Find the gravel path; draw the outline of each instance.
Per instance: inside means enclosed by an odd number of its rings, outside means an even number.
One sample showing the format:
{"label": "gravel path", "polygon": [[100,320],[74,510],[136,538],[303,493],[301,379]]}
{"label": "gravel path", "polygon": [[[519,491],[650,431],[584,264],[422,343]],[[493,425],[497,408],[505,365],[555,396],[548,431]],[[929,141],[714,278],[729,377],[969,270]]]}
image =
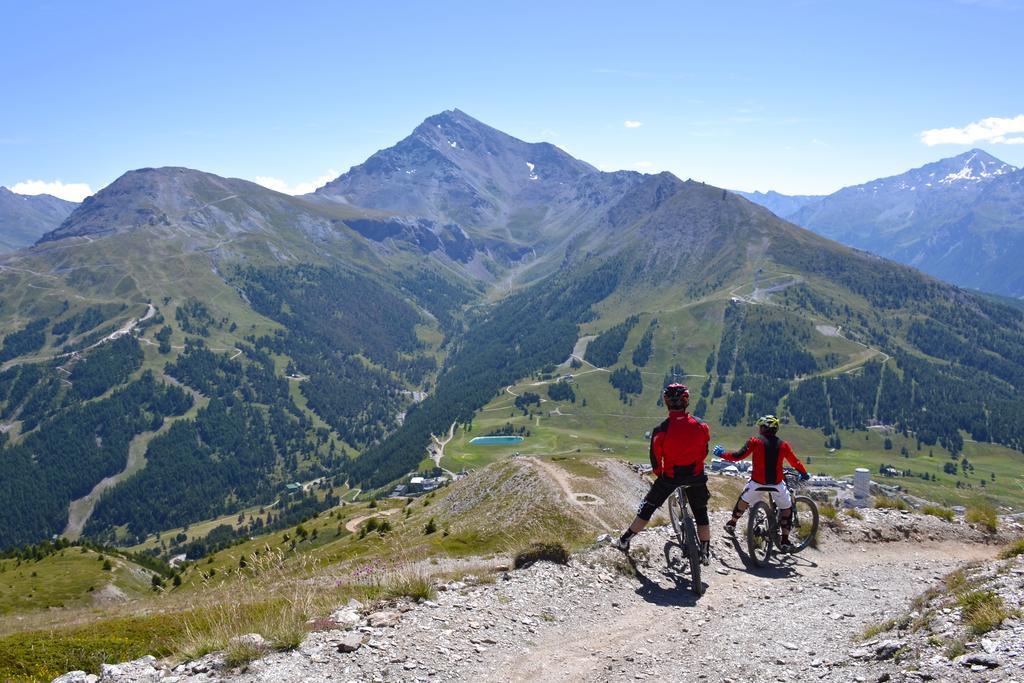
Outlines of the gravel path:
{"label": "gravel path", "polygon": [[[473,577],[443,585],[435,601],[402,602],[369,610],[355,603],[340,609],[330,617],[338,627],[311,633],[296,651],[270,654],[240,670],[226,670],[218,653],[171,669],[153,661],[140,661],[109,670],[103,681],[227,681],[252,683],[278,681],[602,681],[651,680],[744,682],[763,681],[1001,681],[1024,680],[1024,646],[1019,641],[1024,627],[1008,619],[991,649],[1003,652],[996,667],[935,657],[935,650],[884,634],[862,643],[865,628],[909,614],[912,599],[970,561],[990,562],[999,546],[976,542],[984,536],[963,524],[948,524],[932,518],[868,511],[865,519],[825,533],[822,546],[763,570],[747,568],[738,545],[721,536],[714,539],[715,558],[705,572],[706,594],[698,599],[688,588],[688,580],[666,565],[664,552],[676,553],[666,527],[648,530],[635,539],[630,560],[604,545],[574,556],[567,566],[541,562],[529,568],[501,573],[494,583],[479,583]],[[1024,591],[1021,570],[991,569],[1017,605]],[[937,620],[949,638],[955,613],[947,609]],[[713,528],[720,528],[726,513],[713,514]]]}

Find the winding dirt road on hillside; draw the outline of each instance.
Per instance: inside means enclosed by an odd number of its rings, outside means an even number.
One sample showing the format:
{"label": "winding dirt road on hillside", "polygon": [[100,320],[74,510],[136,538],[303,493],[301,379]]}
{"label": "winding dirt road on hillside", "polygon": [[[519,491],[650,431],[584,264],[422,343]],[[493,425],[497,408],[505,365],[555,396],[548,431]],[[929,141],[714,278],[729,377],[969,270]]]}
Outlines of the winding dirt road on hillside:
{"label": "winding dirt road on hillside", "polygon": [[538,457],[527,457],[526,461],[533,464],[558,485],[568,503],[572,504],[589,517],[601,528],[607,531],[614,530],[593,510],[593,505],[602,504],[603,500],[593,494],[574,491],[571,481],[571,476],[561,468]]}
{"label": "winding dirt road on hillside", "polygon": [[358,531],[360,525],[365,521],[374,517],[389,516],[399,512],[398,508],[381,511],[375,513],[354,518],[346,523],[345,527],[349,532],[354,533]]}

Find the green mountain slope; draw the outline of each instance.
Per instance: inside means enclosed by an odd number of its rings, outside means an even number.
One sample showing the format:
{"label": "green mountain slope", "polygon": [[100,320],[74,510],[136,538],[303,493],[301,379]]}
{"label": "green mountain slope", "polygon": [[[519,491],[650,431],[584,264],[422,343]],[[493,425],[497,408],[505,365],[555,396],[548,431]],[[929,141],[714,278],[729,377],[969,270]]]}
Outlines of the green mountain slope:
{"label": "green mountain slope", "polygon": [[[694,407],[722,434],[739,439],[760,412],[780,412],[802,447],[885,433],[920,456],[951,463],[961,485],[982,495],[987,487],[968,459],[985,443],[985,454],[1019,464],[1024,364],[1024,314],[794,226],[734,194],[667,174],[601,173],[559,151],[516,141],[456,111],[328,186],[334,193],[292,198],[243,181],[177,168],[132,171],[92,198],[34,247],[0,259],[0,426],[3,430],[0,493],[13,503],[0,512],[0,547],[62,533],[73,501],[96,501],[88,520],[76,520],[90,538],[122,542],[255,507],[275,507],[284,525],[336,500],[291,501],[286,485],[299,479],[373,491],[418,469],[434,437],[457,428],[445,466],[472,465],[477,457],[466,443],[469,430],[536,429],[546,452],[613,448],[643,458],[643,431],[656,424],[658,386],[680,374],[694,387]],[[579,374],[573,388],[548,386],[563,374]],[[595,356],[579,351],[595,335]],[[71,458],[57,442],[74,445]]]}

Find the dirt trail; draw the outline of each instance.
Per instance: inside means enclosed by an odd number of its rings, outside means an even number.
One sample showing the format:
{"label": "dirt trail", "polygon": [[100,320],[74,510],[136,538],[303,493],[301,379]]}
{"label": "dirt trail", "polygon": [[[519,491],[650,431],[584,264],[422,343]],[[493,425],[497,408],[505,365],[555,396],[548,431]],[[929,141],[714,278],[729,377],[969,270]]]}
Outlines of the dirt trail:
{"label": "dirt trail", "polygon": [[567,502],[572,504],[589,517],[601,528],[607,531],[612,531],[611,527],[600,517],[591,506],[595,504],[603,504],[603,500],[597,496],[588,492],[580,492],[574,491],[571,482],[571,476],[559,467],[538,457],[530,457],[525,459],[539,468],[545,474],[556,483],[563,493]]}
{"label": "dirt trail", "polygon": [[358,531],[360,525],[365,521],[374,517],[389,516],[399,512],[399,508],[381,511],[375,513],[354,518],[346,523],[345,527],[349,532],[354,533]]}
{"label": "dirt trail", "polygon": [[617,608],[613,598],[606,604],[595,604],[585,629],[560,629],[535,640],[514,656],[507,656],[480,679],[487,681],[603,681],[646,678],[684,680],[711,675],[710,680],[802,680],[811,673],[795,674],[793,667],[831,658],[838,640],[844,651],[851,637],[862,631],[875,611],[886,611],[916,595],[931,578],[965,561],[991,558],[995,550],[987,546],[951,543],[928,547],[896,543],[834,549],[825,553],[811,551],[805,556],[797,556],[791,565],[748,571],[736,555],[725,554],[706,569],[708,592],[697,601],[666,576],[663,557],[652,557],[650,567],[637,567],[640,583],[627,607]]}
{"label": "dirt trail", "polygon": [[[959,541],[858,543],[828,535],[821,551],[812,549],[765,569],[747,569],[739,552],[720,537],[715,539],[716,556],[705,572],[707,592],[698,599],[689,589],[688,580],[667,564],[662,551],[672,548],[669,529],[656,526],[635,538],[630,563],[619,552],[606,546],[592,548],[563,565],[544,562],[503,574],[493,583],[478,586],[472,581],[448,583],[434,600],[400,604],[396,610],[363,617],[357,630],[312,632],[295,651],[274,653],[240,670],[222,670],[206,675],[218,663],[214,654],[174,671],[177,680],[259,683],[317,680],[374,681],[569,681],[590,682],[650,680],[717,682],[812,681],[839,682],[913,679],[878,676],[894,665],[854,654],[865,628],[907,613],[911,599],[969,560],[992,558],[997,546]],[[712,523],[720,526],[726,513],[716,513]],[[139,680],[125,676],[115,681]]]}
{"label": "dirt trail", "polygon": [[431,434],[431,443],[428,447],[428,452],[430,457],[434,462],[436,466],[454,477],[454,473],[444,469],[441,464],[441,461],[444,456],[444,451],[445,447],[452,439],[454,435],[454,430],[457,422],[453,422],[449,427],[447,435],[442,439],[435,435]]}

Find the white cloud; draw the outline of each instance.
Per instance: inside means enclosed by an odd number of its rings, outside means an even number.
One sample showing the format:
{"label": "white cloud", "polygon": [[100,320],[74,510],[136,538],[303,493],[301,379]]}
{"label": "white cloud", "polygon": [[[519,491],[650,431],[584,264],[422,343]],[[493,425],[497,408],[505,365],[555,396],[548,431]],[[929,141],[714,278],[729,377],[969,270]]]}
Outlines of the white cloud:
{"label": "white cloud", "polygon": [[642,171],[648,171],[654,169],[654,165],[653,162],[647,161],[637,161],[632,165],[636,168]]}
{"label": "white cloud", "polygon": [[623,125],[627,128],[632,129],[641,127],[644,124],[640,121],[634,120],[626,120]]}
{"label": "white cloud", "polygon": [[977,142],[986,142],[1000,144],[1024,144],[1024,138],[1014,135],[1024,133],[1024,114],[1011,118],[989,117],[960,128],[946,128],[925,130],[921,134],[921,140],[925,145],[932,146],[943,144],[973,144]]}
{"label": "white cloud", "polygon": [[328,182],[338,177],[340,173],[333,169],[328,169],[325,173],[312,181],[295,183],[295,185],[291,186],[283,180],[278,178],[265,176],[257,176],[254,181],[260,185],[285,194],[294,195],[299,195],[311,193]]}
{"label": "white cloud", "polygon": [[84,198],[93,194],[89,185],[85,183],[64,183],[59,180],[52,181],[34,180],[27,180],[15,184],[9,188],[12,192],[25,195],[33,195],[48,194],[68,201],[81,202]]}

